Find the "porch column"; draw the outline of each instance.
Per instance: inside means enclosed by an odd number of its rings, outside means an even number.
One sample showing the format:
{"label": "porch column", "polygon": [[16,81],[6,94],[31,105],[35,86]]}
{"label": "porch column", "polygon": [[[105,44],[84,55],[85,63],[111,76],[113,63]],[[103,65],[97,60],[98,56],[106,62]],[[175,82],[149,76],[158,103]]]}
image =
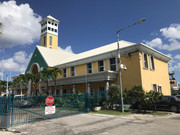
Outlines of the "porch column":
{"label": "porch column", "polygon": [[90,83],[88,83],[87,93],[90,95]]}
{"label": "porch column", "polygon": [[108,99],[108,95],[109,85],[109,81],[107,79],[106,84],[106,99]]}
{"label": "porch column", "polygon": [[73,93],[76,93],[76,88],[75,90],[76,85],[74,83],[73,86]]}
{"label": "porch column", "polygon": [[109,81],[106,81],[106,91],[110,90],[109,89]]}
{"label": "porch column", "polygon": [[60,87],[60,95],[62,95],[62,94],[63,89],[61,85]]}
{"label": "porch column", "polygon": [[29,80],[28,84],[28,88],[27,95],[30,96],[31,94],[31,82],[33,81]]}

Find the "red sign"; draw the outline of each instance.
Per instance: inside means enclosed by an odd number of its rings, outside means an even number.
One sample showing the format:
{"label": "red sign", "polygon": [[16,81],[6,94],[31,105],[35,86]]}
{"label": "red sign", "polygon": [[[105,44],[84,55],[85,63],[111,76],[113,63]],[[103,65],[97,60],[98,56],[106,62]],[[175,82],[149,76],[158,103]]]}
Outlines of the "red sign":
{"label": "red sign", "polygon": [[48,106],[52,106],[54,103],[54,98],[52,96],[48,96],[45,101],[46,105]]}

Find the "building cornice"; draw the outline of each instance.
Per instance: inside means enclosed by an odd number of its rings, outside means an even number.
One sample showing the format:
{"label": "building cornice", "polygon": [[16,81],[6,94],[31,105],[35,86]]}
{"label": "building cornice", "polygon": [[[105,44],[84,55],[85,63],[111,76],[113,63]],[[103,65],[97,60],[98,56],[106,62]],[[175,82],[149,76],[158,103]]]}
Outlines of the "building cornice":
{"label": "building cornice", "polygon": [[[168,56],[148,46],[143,44],[144,43],[139,43],[137,44],[136,44],[122,48],[121,47],[120,52],[121,56],[128,57],[129,57],[130,54],[137,52],[142,52],[152,55],[152,56],[165,62],[167,62],[171,60],[172,59]],[[107,53],[102,53],[97,55],[93,55],[93,56],[80,59],[65,63],[58,65],[56,66],[62,68],[63,68],[79,65],[88,63],[101,60],[110,58],[115,57],[117,57],[117,50],[112,50],[114,51],[105,52]]]}

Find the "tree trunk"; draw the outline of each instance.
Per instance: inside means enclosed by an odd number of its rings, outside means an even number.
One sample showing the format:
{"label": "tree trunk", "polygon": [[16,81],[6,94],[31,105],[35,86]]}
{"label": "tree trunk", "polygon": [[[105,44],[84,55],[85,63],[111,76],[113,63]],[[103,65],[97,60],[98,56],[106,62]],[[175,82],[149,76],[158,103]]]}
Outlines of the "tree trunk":
{"label": "tree trunk", "polygon": [[56,94],[56,79],[55,81],[55,96]]}

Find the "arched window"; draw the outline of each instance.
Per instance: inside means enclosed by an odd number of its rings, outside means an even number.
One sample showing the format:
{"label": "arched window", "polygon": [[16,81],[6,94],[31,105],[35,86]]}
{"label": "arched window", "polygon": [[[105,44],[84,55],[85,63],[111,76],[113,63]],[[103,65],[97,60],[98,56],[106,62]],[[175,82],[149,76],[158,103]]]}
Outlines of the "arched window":
{"label": "arched window", "polygon": [[49,45],[52,46],[52,36],[49,36]]}
{"label": "arched window", "polygon": [[44,36],[44,46],[46,46],[46,36]]}

